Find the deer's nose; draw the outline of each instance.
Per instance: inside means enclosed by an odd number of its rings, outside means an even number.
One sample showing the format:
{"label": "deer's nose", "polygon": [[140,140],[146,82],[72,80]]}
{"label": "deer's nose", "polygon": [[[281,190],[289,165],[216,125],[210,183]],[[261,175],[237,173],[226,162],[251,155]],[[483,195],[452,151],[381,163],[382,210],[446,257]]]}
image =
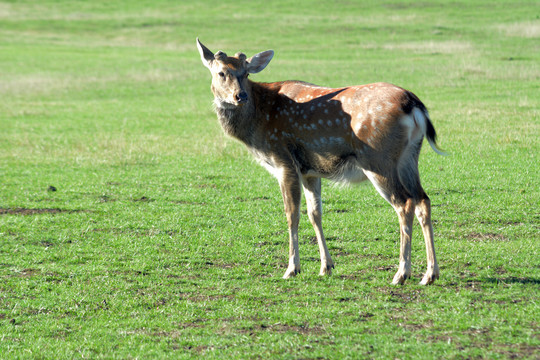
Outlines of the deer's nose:
{"label": "deer's nose", "polygon": [[236,100],[240,103],[247,102],[248,98],[248,95],[246,91],[240,91],[236,96]]}

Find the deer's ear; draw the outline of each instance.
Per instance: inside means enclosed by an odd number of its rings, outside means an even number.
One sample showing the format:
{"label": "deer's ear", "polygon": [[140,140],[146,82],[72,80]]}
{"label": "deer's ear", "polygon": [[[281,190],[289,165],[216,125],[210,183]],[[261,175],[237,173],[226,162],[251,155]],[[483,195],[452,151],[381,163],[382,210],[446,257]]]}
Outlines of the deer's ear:
{"label": "deer's ear", "polygon": [[214,54],[206,47],[200,42],[198,38],[197,39],[197,45],[201,58],[203,65],[210,69],[211,68],[211,64],[214,59]]}
{"label": "deer's ear", "polygon": [[247,60],[247,71],[250,73],[257,73],[261,71],[266,67],[273,57],[275,51],[271,50],[268,50],[257,54],[253,56]]}

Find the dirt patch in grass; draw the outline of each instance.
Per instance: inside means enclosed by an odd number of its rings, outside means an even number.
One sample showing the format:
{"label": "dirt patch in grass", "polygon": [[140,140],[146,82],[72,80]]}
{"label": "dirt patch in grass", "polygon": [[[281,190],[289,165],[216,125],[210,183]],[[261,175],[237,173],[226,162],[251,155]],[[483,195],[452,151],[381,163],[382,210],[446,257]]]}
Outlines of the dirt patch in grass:
{"label": "dirt patch in grass", "polygon": [[101,203],[112,202],[114,202],[118,200],[110,196],[106,195],[102,195],[98,198]]}
{"label": "dirt patch in grass", "polygon": [[363,321],[367,321],[374,317],[375,317],[375,315],[371,313],[367,312],[360,312],[359,315],[356,320],[361,322]]}
{"label": "dirt patch in grass", "polygon": [[96,232],[104,232],[119,235],[123,235],[125,234],[137,236],[149,236],[166,235],[170,237],[180,234],[180,232],[176,230],[165,229],[165,230],[154,228],[119,228],[114,227],[110,228],[94,228],[89,231]]}
{"label": "dirt patch in grass", "polygon": [[503,355],[505,359],[531,359],[536,358],[540,347],[527,344],[495,344],[491,345],[491,341],[478,341],[479,337],[488,340],[489,338],[490,331],[485,329],[477,329],[479,330],[466,331],[462,334],[469,338],[471,342],[465,346],[463,343],[463,339],[458,338],[455,334],[441,335],[430,335],[421,339],[430,343],[444,342],[449,345],[451,344],[457,349],[462,350],[474,348],[481,349],[486,349],[490,348],[491,352]]}
{"label": "dirt patch in grass", "polygon": [[432,328],[433,326],[433,321],[428,321],[424,323],[403,322],[398,322],[397,325],[409,331],[420,331],[426,329]]}
{"label": "dirt patch in grass", "polygon": [[482,283],[479,281],[475,279],[467,279],[463,285],[462,288],[464,288],[473,291],[481,292],[482,290]]}
{"label": "dirt patch in grass", "polygon": [[178,327],[182,329],[197,328],[202,328],[204,327],[207,320],[199,318],[196,319],[192,321],[194,322],[183,322],[178,324]]}
{"label": "dirt patch in grass", "polygon": [[184,347],[184,350],[191,351],[201,354],[212,347],[204,345],[195,346],[189,345]]}
{"label": "dirt patch in grass", "polygon": [[42,274],[40,269],[27,268],[20,271],[16,276],[26,278],[31,277]]}
{"label": "dirt patch in grass", "polygon": [[540,351],[540,348],[537,346],[525,344],[516,344],[518,345],[510,346],[507,348],[501,348],[500,344],[495,347],[494,351],[510,359],[529,359],[537,358]]}
{"label": "dirt patch in grass", "polygon": [[265,332],[280,333],[278,334],[289,333],[293,333],[307,335],[318,335],[326,333],[326,332],[322,327],[318,326],[312,326],[306,323],[302,324],[294,325],[278,323],[274,324],[263,324],[256,324],[238,330],[238,332],[250,335],[254,335],[258,333]]}
{"label": "dirt patch in grass", "polygon": [[235,197],[235,200],[240,202],[244,202],[261,201],[267,201],[272,200],[272,198],[265,196],[249,198],[243,197],[237,196],[239,197]]}
{"label": "dirt patch in grass", "polygon": [[208,204],[205,202],[199,202],[184,200],[175,200],[170,202],[174,203],[172,204],[187,205],[192,205],[205,206]]}
{"label": "dirt patch in grass", "polygon": [[230,263],[222,263],[224,262],[215,263],[211,261],[206,261],[205,264],[206,265],[224,269],[228,269],[235,268],[239,265],[238,264]]}
{"label": "dirt patch in grass", "polygon": [[132,201],[137,202],[151,202],[155,201],[155,200],[145,196],[141,196],[143,197],[137,198],[132,199]]}
{"label": "dirt patch in grass", "polygon": [[529,277],[522,277],[508,276],[510,277],[505,277],[489,278],[485,279],[485,281],[499,284],[507,285],[505,284],[517,284],[515,283],[524,284],[531,284],[540,285],[540,280],[539,278]]}
{"label": "dirt patch in grass", "polygon": [[355,274],[356,273],[346,274],[342,274],[335,276],[338,278],[343,280],[358,281],[359,281],[365,278],[364,277],[359,275],[363,272],[358,272]]}
{"label": "dirt patch in grass", "polygon": [[[423,290],[410,289],[406,287],[402,288],[392,287],[379,287],[378,290],[380,293],[385,294],[389,296],[388,300],[392,302],[402,303],[422,301],[423,297]],[[407,281],[413,280],[412,278]]]}
{"label": "dirt patch in grass", "polygon": [[26,208],[0,208],[0,215],[21,215],[25,216],[32,215],[47,214],[70,213],[82,212],[84,210],[68,210],[56,208],[40,208],[36,209]]}
{"label": "dirt patch in grass", "polygon": [[200,293],[185,293],[180,295],[180,296],[183,300],[187,300],[191,302],[212,302],[224,300],[228,300],[231,301],[235,299],[235,295],[231,294],[214,294],[208,295]]}
{"label": "dirt patch in grass", "polygon": [[333,213],[347,213],[351,211],[347,209],[330,209],[332,210],[328,210],[328,212]]}
{"label": "dirt patch in grass", "polygon": [[467,238],[472,241],[509,241],[509,239],[503,235],[502,234],[488,233],[483,234],[481,233],[472,233],[468,235],[467,234]]}
{"label": "dirt patch in grass", "polygon": [[329,250],[332,256],[333,255],[335,257],[345,257],[350,255],[351,253],[348,251],[344,249],[339,247],[336,247]]}

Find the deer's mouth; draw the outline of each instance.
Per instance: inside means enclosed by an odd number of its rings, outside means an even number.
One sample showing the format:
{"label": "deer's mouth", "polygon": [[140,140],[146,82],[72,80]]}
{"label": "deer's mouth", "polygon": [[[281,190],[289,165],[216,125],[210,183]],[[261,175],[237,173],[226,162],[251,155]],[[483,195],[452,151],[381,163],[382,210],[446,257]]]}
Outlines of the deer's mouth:
{"label": "deer's mouth", "polygon": [[235,101],[231,102],[216,98],[214,100],[214,106],[218,109],[225,109],[232,110],[241,107],[246,104],[244,103],[246,102],[240,102],[242,103]]}

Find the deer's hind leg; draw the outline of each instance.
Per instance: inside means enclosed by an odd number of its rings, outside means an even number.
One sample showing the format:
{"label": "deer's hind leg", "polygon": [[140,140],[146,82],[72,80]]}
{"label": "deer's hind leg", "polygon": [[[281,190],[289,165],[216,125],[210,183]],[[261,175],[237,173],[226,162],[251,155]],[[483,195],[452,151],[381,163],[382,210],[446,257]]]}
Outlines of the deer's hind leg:
{"label": "deer's hind leg", "polygon": [[365,171],[367,176],[381,195],[392,205],[398,216],[400,227],[400,246],[399,267],[393,279],[393,284],[403,284],[407,279],[411,277],[411,250],[412,228],[415,211],[415,201],[404,188],[398,178],[397,173],[386,176],[367,171]]}
{"label": "deer's hind leg", "polygon": [[422,285],[429,285],[439,278],[439,269],[435,253],[433,228],[431,218],[431,206],[429,197],[423,192],[423,197],[418,203],[415,210],[416,216],[422,228],[425,241],[427,257],[427,270],[423,278],[420,283]]}
{"label": "deer's hind leg", "polygon": [[417,218],[421,226],[425,242],[427,257],[427,270],[420,284],[425,285],[433,283],[439,276],[439,270],[435,254],[434,243],[434,237],[431,216],[431,206],[429,198],[421,186],[419,173],[417,164],[421,143],[417,143],[409,146],[403,154],[399,162],[398,169],[398,177],[400,182],[406,190],[407,194],[414,199],[414,210]]}
{"label": "deer's hind leg", "polygon": [[307,178],[303,177],[302,181],[307,205],[308,216],[315,231],[318,243],[321,260],[321,266],[319,275],[323,276],[326,275],[331,275],[334,265],[327,247],[322,227],[322,213],[321,190],[321,179],[313,177]]}
{"label": "deer's hind leg", "polygon": [[411,277],[412,270],[411,269],[411,254],[412,232],[415,205],[413,198],[408,198],[404,201],[397,201],[392,204],[399,218],[400,230],[400,253],[398,270],[393,279],[393,284],[400,285],[404,283],[407,279]]}

